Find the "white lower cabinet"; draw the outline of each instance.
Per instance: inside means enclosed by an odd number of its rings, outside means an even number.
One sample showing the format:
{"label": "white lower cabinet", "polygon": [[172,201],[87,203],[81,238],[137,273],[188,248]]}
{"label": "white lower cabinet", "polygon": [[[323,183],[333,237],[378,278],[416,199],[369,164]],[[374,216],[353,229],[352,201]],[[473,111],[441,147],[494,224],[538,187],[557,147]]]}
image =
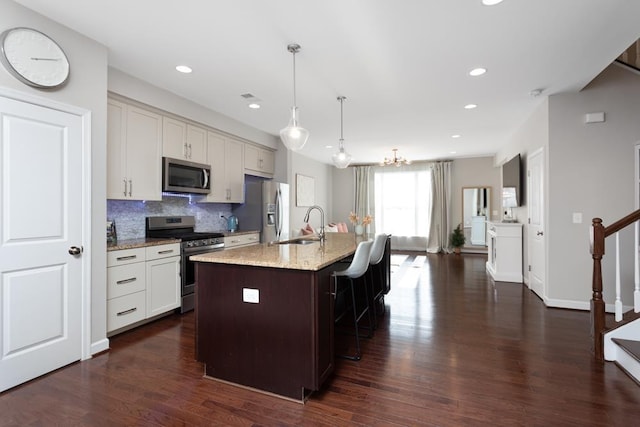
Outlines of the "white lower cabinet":
{"label": "white lower cabinet", "polygon": [[236,247],[243,246],[260,243],[260,236],[259,231],[255,233],[249,233],[236,235],[226,236],[224,238],[225,249]]}
{"label": "white lower cabinet", "polygon": [[180,247],[179,243],[142,248],[128,249],[107,252],[107,332],[109,333],[174,309],[180,306]]}
{"label": "white lower cabinet", "polygon": [[170,252],[168,248],[160,251],[154,249],[159,247],[147,247],[146,276],[147,281],[146,292],[146,299],[147,317],[152,317],[174,309],[180,306],[180,249],[177,243],[176,248]]}

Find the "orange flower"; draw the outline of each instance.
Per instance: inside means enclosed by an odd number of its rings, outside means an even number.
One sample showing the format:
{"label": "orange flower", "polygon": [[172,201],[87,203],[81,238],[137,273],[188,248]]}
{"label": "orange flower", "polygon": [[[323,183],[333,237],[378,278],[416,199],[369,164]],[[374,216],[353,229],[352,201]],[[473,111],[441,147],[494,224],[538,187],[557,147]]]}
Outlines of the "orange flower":
{"label": "orange flower", "polygon": [[358,224],[359,218],[354,212],[350,212],[349,217],[350,222],[354,225]]}
{"label": "orange flower", "polygon": [[[360,217],[355,214],[354,212],[350,212],[349,217],[349,221],[354,225],[358,225],[360,222]],[[374,218],[370,215],[366,215],[362,220],[362,225],[365,226],[371,224]]]}

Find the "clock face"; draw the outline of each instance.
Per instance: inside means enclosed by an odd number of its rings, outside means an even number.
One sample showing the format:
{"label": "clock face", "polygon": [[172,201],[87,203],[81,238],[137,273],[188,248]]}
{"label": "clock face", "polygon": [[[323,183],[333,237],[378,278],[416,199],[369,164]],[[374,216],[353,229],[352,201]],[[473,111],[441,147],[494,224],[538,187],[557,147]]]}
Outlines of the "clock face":
{"label": "clock face", "polygon": [[14,28],[3,32],[0,36],[0,60],[8,71],[20,80],[29,85],[40,88],[52,88],[63,84],[69,76],[70,67],[66,55],[56,42],[41,32],[27,28]]}

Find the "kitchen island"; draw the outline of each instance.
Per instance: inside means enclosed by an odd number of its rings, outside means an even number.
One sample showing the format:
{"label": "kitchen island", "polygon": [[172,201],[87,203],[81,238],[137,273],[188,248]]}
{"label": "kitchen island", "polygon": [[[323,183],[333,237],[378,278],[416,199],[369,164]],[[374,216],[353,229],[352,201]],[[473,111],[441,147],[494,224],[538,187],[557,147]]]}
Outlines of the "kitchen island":
{"label": "kitchen island", "polygon": [[354,253],[360,238],[348,233],[328,233],[324,245],[316,240],[302,244],[293,242],[286,244],[261,244],[193,256],[191,260],[196,261],[196,358],[205,364],[205,376],[271,393],[304,402],[310,392],[317,390],[334,369],[333,331],[333,302],[331,274],[334,270],[346,268],[335,264]]}

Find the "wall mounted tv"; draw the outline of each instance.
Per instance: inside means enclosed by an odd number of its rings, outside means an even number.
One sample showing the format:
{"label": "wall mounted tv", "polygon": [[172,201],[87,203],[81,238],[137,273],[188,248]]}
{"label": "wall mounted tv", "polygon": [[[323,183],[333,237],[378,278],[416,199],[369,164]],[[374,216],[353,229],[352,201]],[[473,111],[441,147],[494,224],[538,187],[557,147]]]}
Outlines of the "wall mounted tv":
{"label": "wall mounted tv", "polygon": [[522,200],[521,171],[520,173],[521,165],[520,153],[502,165],[502,184],[503,188],[515,188],[515,198],[517,207],[522,205]]}

